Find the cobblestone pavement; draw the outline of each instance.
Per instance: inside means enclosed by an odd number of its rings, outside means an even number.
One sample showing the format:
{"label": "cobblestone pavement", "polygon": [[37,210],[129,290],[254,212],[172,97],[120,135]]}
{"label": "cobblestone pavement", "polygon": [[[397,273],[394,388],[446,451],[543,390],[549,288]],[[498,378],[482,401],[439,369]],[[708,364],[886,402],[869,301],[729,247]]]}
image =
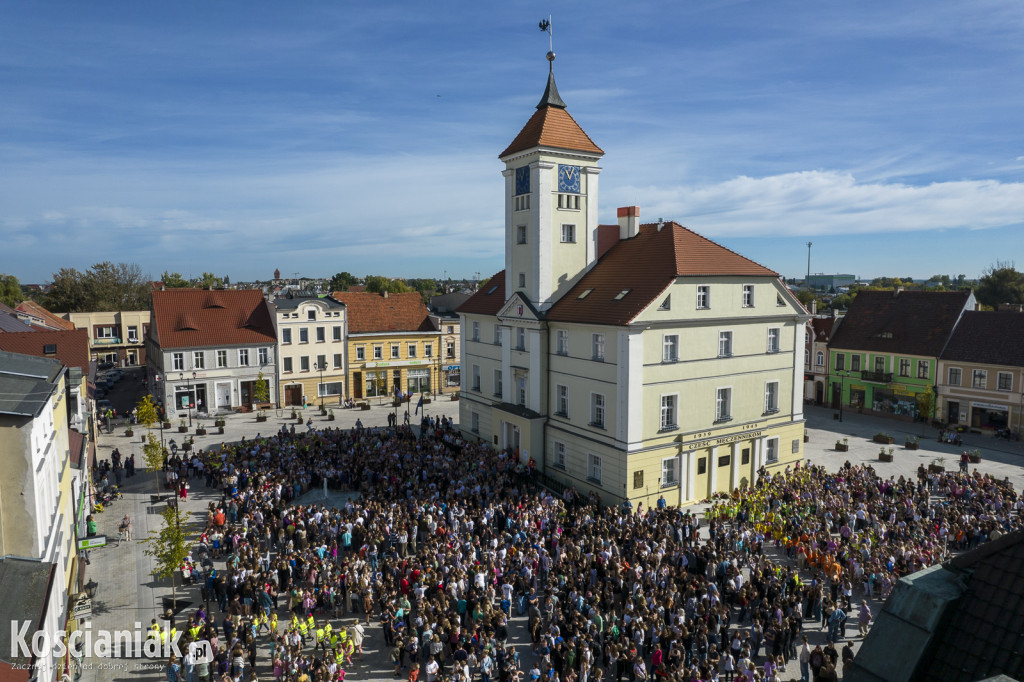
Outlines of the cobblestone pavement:
{"label": "cobblestone pavement", "polygon": [[[1024,453],[1022,445],[966,433],[962,448],[936,442],[937,432],[930,426],[846,413],[842,422],[834,419],[834,411],[810,406],[805,413],[809,442],[805,444],[805,459],[835,471],[847,461],[856,464],[871,463],[882,476],[916,476],[917,467],[944,456],[946,467],[956,467],[959,453],[963,448],[981,448],[982,463],[971,467],[1019,483]],[[124,480],[124,498],[113,502],[97,519],[100,531],[112,540],[106,547],[92,550],[84,579],[98,583],[91,624],[91,631],[132,629],[137,621],[144,628],[163,611],[162,600],[171,595],[170,581],[154,579],[152,559],[145,555],[139,540],[158,528],[166,501],[154,501],[157,484],[153,473],[140,469],[135,477]],[[359,420],[364,426],[384,426],[392,407],[375,406],[369,410],[334,409],[335,420],[330,422],[313,410],[305,411],[302,425],[289,418],[290,411],[271,411],[268,421],[257,424],[254,414],[228,415],[224,433],[196,437],[196,446],[203,448],[270,433],[284,425],[302,429],[306,418],[312,417],[316,427],[351,428]],[[163,660],[85,658],[80,676],[83,681],[132,680],[138,682],[164,680]],[[371,620],[364,646],[365,659],[346,671],[348,680],[393,680],[379,623]],[[126,456],[133,452],[141,465],[141,428],[133,439],[125,436],[121,428],[100,436],[97,458],[107,459],[115,446]],[[196,481],[182,509],[196,514],[190,521],[190,531],[199,532],[208,503],[220,497],[216,491],[205,490],[201,481]],[[198,586],[177,587],[179,623],[193,613],[200,599]],[[532,660],[524,617],[513,617],[510,629],[510,641],[520,648],[524,663]],[[880,446],[870,441],[877,432],[888,432],[896,438],[894,463],[877,462]],[[117,543],[117,523],[126,512],[133,516],[136,541]],[[427,413],[458,417],[458,403],[445,398],[426,406]],[[266,636],[262,636],[257,670],[262,680],[271,679]],[[804,627],[813,645],[824,642],[824,631],[809,621]],[[912,452],[901,448],[907,434],[920,437],[920,449]],[[800,679],[794,661],[781,679]],[[849,452],[835,452],[836,440],[847,439]],[[309,491],[304,499],[311,502],[322,500],[322,491]],[[335,627],[352,622],[350,617],[331,621]],[[344,503],[340,494],[331,493],[330,503]],[[175,431],[163,433],[164,439],[184,437]],[[882,605],[876,600],[871,607],[876,614]],[[855,619],[846,630],[856,633]],[[214,609],[219,624],[222,615]]]}

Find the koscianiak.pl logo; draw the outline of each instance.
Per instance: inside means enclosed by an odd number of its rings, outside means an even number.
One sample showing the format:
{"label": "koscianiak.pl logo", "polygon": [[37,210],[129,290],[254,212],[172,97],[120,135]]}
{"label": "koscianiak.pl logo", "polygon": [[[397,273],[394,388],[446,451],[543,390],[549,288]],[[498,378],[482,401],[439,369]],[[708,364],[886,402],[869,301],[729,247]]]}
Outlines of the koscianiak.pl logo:
{"label": "koscianiak.pl logo", "polygon": [[[10,654],[11,659],[34,657],[40,659],[55,657],[60,658],[70,653],[77,658],[88,656],[94,658],[168,658],[173,654],[180,659],[184,658],[179,647],[181,632],[176,632],[171,636],[162,637],[155,631],[142,628],[141,623],[135,621],[133,630],[92,630],[91,623],[86,622],[81,629],[68,632],[61,630],[51,634],[42,630],[31,632],[32,623],[28,621],[11,621]],[[211,663],[214,658],[210,642],[203,640],[189,643],[186,650],[196,663]],[[163,622],[163,632],[168,633],[169,623]]]}

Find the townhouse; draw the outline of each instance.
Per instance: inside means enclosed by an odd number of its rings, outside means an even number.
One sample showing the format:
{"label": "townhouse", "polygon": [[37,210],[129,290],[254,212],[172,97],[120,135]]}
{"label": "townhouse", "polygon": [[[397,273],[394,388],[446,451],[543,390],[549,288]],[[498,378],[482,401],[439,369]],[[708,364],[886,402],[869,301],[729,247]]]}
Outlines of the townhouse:
{"label": "townhouse", "polygon": [[346,337],[347,318],[345,305],[333,299],[300,294],[276,299],[270,304],[273,310],[278,342],[278,370],[276,401],[281,406],[302,406],[308,404],[339,404],[347,396]]}

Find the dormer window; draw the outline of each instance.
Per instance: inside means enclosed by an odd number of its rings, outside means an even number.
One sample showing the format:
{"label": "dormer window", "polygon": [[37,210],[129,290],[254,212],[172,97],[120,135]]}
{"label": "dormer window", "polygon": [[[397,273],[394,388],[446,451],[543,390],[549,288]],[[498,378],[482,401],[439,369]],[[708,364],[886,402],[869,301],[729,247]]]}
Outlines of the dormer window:
{"label": "dormer window", "polygon": [[892,339],[894,334],[890,331],[881,331],[883,332],[879,332],[876,336],[879,338],[888,339]]}
{"label": "dormer window", "polygon": [[625,290],[620,291],[614,298],[613,300],[621,300],[632,290],[628,289],[623,289]]}

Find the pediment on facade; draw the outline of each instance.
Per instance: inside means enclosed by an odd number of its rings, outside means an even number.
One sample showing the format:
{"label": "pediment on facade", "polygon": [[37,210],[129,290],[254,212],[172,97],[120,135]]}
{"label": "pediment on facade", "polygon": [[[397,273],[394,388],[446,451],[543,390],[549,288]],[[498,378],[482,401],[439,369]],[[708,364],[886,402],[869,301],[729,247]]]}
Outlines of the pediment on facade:
{"label": "pediment on facade", "polygon": [[517,324],[532,323],[538,326],[543,320],[543,316],[521,293],[516,292],[509,298],[498,313],[497,317],[502,323],[509,324]]}

